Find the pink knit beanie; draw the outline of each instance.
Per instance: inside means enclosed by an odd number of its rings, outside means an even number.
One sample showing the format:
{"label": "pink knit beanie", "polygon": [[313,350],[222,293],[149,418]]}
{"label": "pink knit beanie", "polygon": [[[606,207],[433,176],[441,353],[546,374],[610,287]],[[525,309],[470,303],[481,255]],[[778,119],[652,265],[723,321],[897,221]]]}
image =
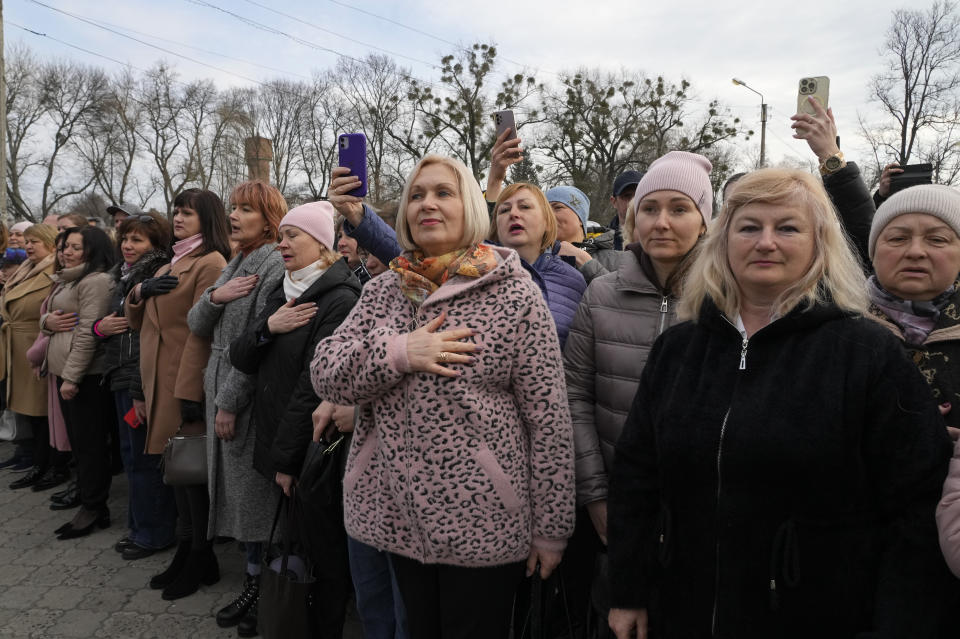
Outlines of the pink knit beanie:
{"label": "pink knit beanie", "polygon": [[328,249],[334,252],[334,208],[328,201],[318,201],[309,203],[296,207],[288,212],[282,219],[279,225],[280,230],[285,226],[293,226],[299,228],[313,237]]}
{"label": "pink knit beanie", "polygon": [[681,151],[671,151],[654,161],[638,184],[633,201],[634,211],[642,199],[652,192],[666,190],[677,191],[687,196],[696,204],[705,224],[709,224],[712,214],[713,189],[709,175],[713,166],[706,157],[693,153]]}

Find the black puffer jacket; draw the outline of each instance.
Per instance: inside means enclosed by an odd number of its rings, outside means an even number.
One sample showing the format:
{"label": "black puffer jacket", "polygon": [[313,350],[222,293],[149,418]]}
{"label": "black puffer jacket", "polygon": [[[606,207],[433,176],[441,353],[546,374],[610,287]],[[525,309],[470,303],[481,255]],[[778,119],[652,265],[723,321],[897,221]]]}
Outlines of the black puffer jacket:
{"label": "black puffer jacket", "polygon": [[952,448],[927,386],[892,334],[870,319],[851,316],[830,305],[790,313],[745,340],[709,301],[696,324],[689,321],[667,330],[654,345],[616,450],[609,491],[609,550],[612,606],[619,608],[648,608],[655,637],[801,638],[947,637],[937,626],[943,615],[945,586],[950,580],[937,544],[934,514]]}
{"label": "black puffer jacket", "polygon": [[256,469],[272,481],[276,472],[298,476],[312,435],[312,413],[321,401],[314,392],[310,374],[310,365],[317,343],[332,334],[347,316],[360,296],[361,285],[344,260],[333,264],[296,302],[316,302],[318,311],[309,324],[288,333],[272,336],[267,327],[267,319],[286,302],[282,281],[270,295],[263,310],[254,322],[230,346],[230,362],[241,372],[256,375],[252,414],[256,431],[256,441],[253,464]]}
{"label": "black puffer jacket", "polygon": [[[128,391],[134,399],[143,400],[140,370],[140,347],[139,332],[129,329],[123,333],[104,338],[94,333],[104,343],[105,361],[104,379],[109,381],[111,391]],[[144,280],[153,276],[159,268],[170,261],[169,255],[163,251],[153,251],[144,255],[131,268],[126,277],[121,278],[121,264],[116,264],[110,272],[117,284],[114,288],[108,311],[124,317],[124,302],[130,290]]]}
{"label": "black puffer jacket", "polygon": [[868,238],[876,207],[868,189],[862,178],[860,168],[853,162],[848,162],[843,168],[823,178],[824,186],[839,214],[844,228],[866,271],[872,270],[868,252]]}

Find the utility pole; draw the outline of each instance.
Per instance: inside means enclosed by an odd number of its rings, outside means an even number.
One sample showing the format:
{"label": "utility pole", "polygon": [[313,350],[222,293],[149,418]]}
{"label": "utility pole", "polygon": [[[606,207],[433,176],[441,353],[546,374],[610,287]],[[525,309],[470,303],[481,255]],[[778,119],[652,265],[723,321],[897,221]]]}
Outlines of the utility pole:
{"label": "utility pole", "polygon": [[759,168],[766,167],[765,156],[765,142],[766,134],[767,112],[767,106],[761,93],[748,85],[743,81],[737,78],[733,78],[732,81],[734,85],[742,86],[755,93],[760,96],[761,102],[761,130],[760,157]]}
{"label": "utility pole", "polygon": [[5,224],[7,220],[7,169],[6,154],[7,150],[6,129],[7,122],[6,103],[7,89],[5,75],[5,65],[3,17],[3,2],[0,0],[0,218]]}

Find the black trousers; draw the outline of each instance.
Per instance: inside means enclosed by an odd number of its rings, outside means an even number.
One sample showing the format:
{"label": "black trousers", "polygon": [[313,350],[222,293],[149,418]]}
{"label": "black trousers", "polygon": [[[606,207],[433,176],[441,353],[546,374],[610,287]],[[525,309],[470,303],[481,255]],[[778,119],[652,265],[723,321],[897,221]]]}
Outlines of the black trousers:
{"label": "black trousers", "polygon": [[90,510],[99,510],[106,507],[112,476],[113,455],[111,449],[117,426],[113,396],[106,385],[100,385],[100,375],[86,376],[78,386],[80,390],[72,400],[64,400],[59,391],[63,383],[62,378],[57,378],[58,395],[77,469],[77,480],[82,506]]}
{"label": "black trousers", "polygon": [[524,574],[525,562],[489,567],[465,567],[433,564],[429,565],[391,553],[390,558],[393,565],[398,585],[406,610],[410,637],[420,639],[507,639],[510,633],[511,616],[514,594]]}
{"label": "black trousers", "polygon": [[186,486],[175,486],[173,490],[176,503],[178,520],[177,525],[177,538],[182,541],[191,541],[192,550],[201,550],[212,543],[207,537],[207,533],[209,514],[209,497],[206,483]]}

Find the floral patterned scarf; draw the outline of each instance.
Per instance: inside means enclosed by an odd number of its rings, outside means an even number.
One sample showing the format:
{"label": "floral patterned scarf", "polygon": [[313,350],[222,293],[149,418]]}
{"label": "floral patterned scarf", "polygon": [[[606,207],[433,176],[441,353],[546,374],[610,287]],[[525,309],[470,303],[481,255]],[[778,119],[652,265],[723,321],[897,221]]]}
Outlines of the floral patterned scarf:
{"label": "floral patterned scarf", "polygon": [[436,257],[427,257],[419,250],[404,253],[391,261],[388,267],[399,274],[401,279],[400,284],[403,294],[418,308],[434,292],[453,275],[479,278],[494,269],[498,263],[494,251],[487,245],[482,244],[464,249],[459,249]]}

